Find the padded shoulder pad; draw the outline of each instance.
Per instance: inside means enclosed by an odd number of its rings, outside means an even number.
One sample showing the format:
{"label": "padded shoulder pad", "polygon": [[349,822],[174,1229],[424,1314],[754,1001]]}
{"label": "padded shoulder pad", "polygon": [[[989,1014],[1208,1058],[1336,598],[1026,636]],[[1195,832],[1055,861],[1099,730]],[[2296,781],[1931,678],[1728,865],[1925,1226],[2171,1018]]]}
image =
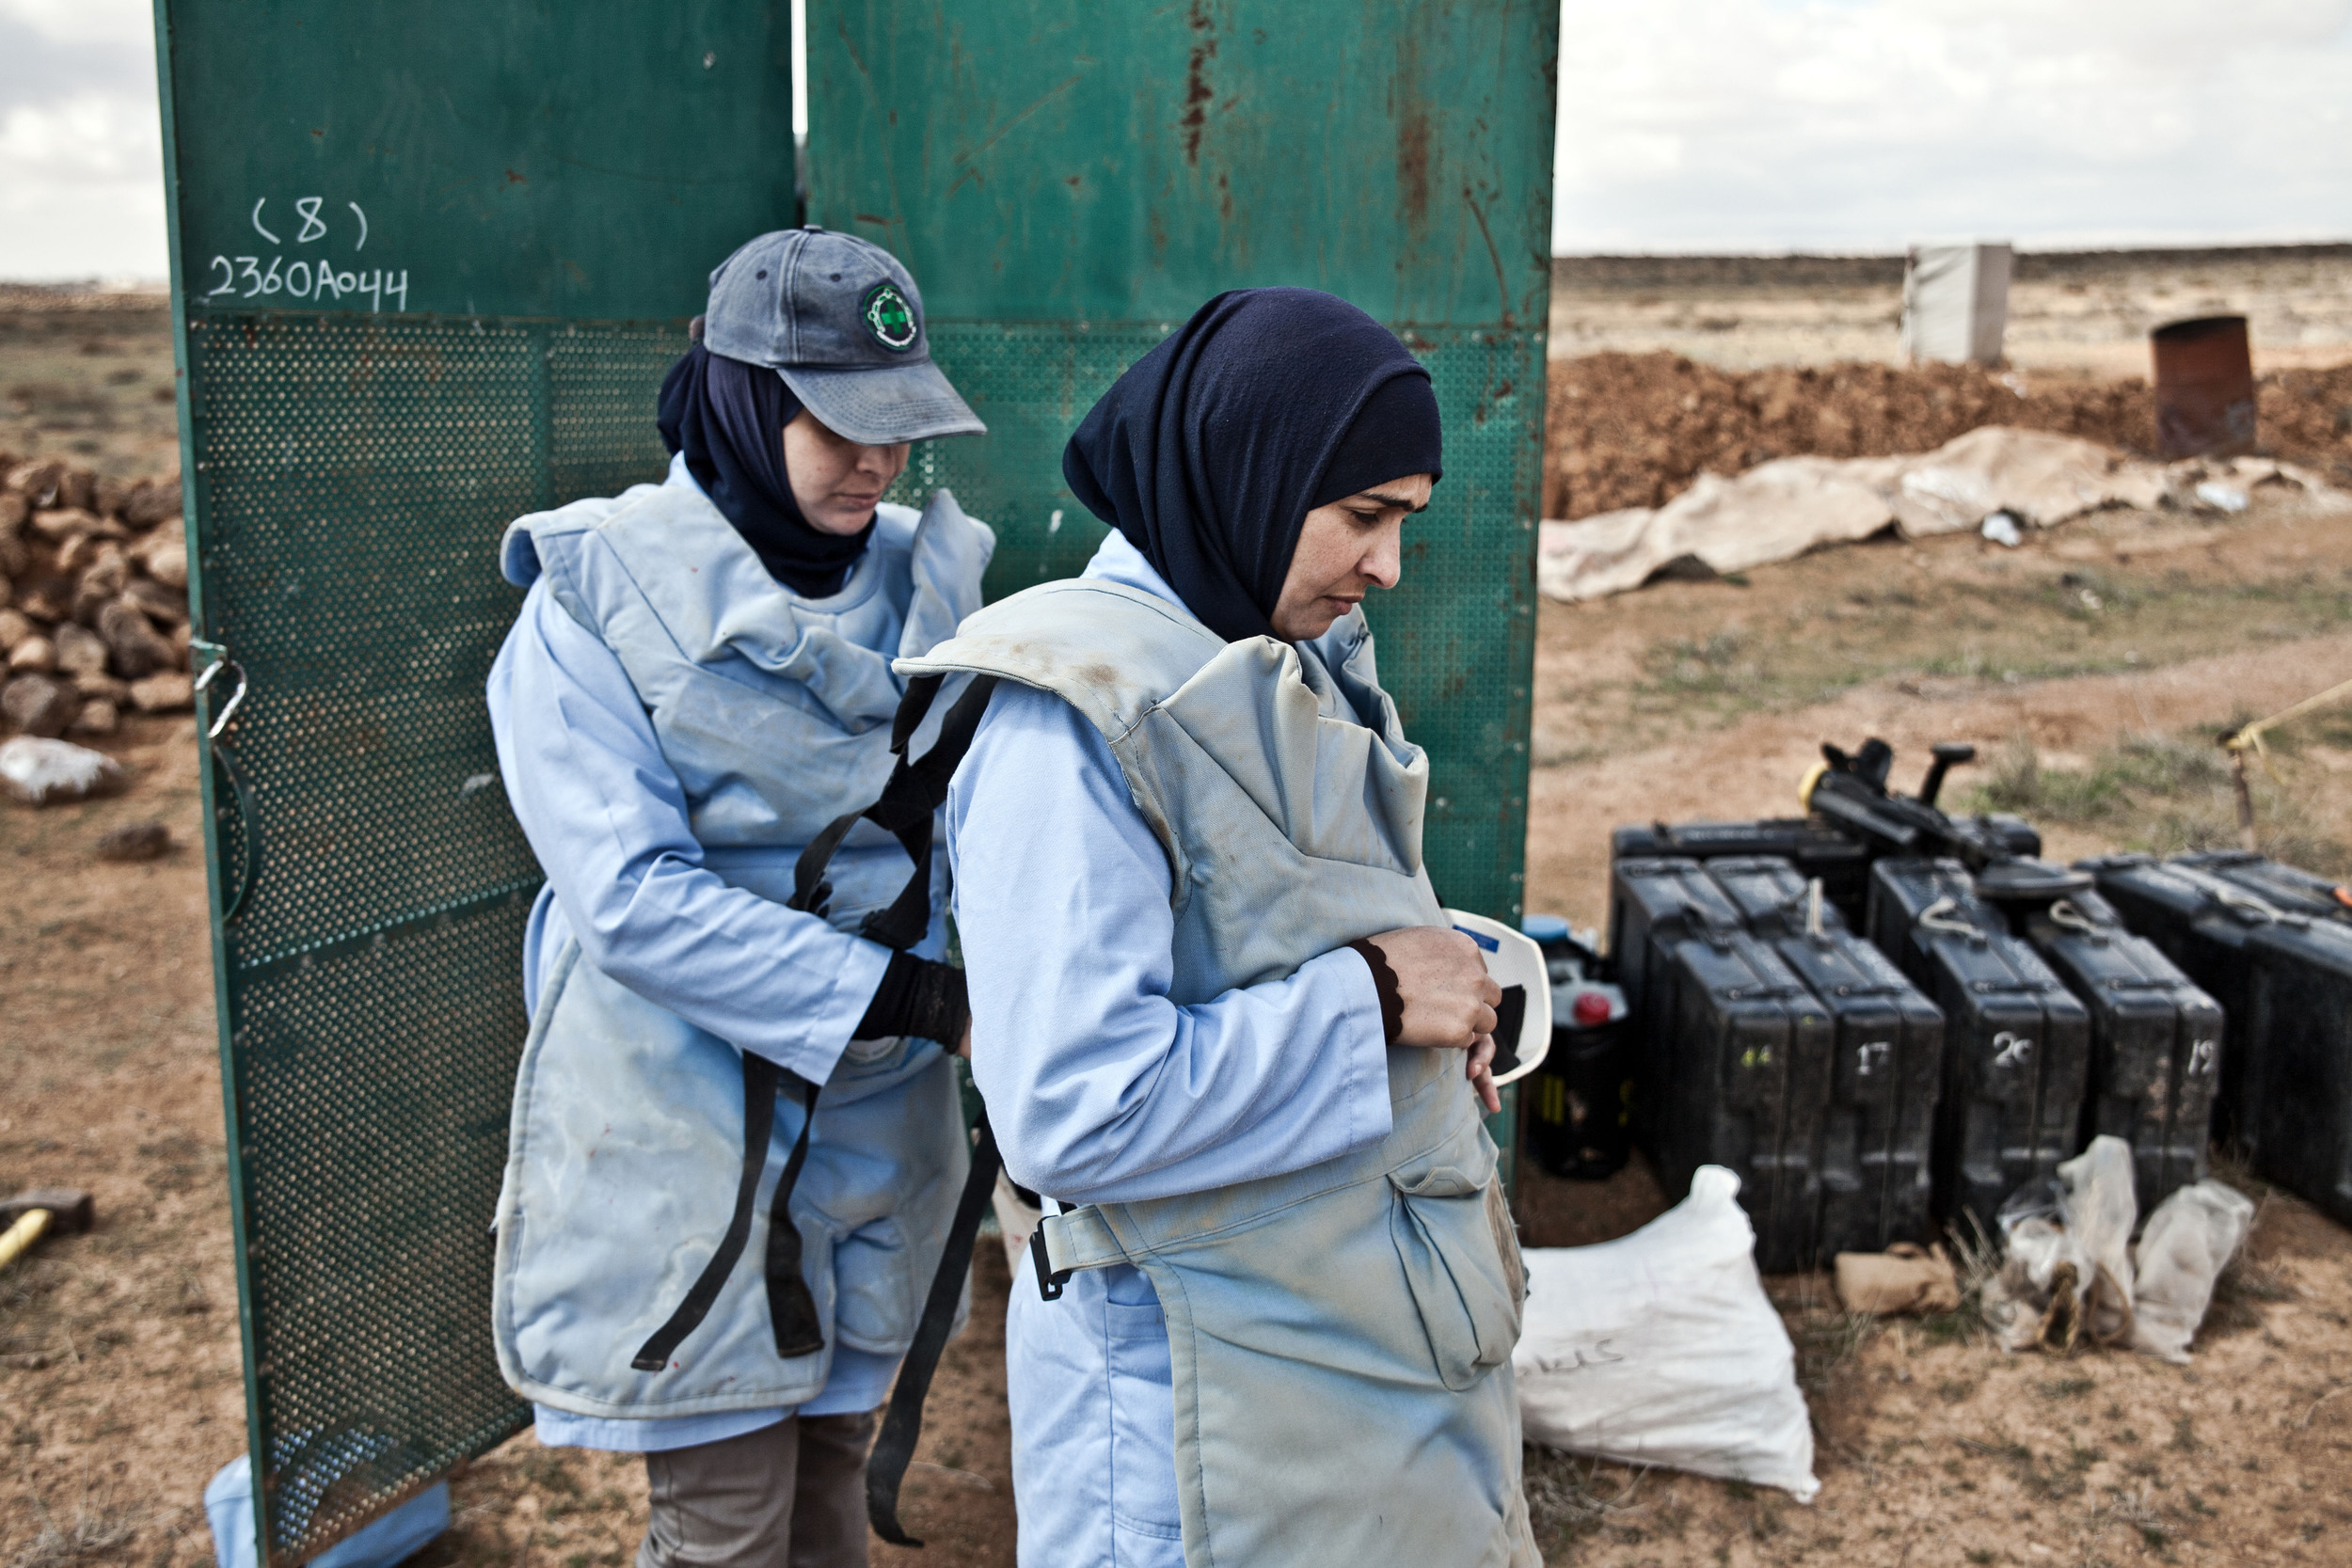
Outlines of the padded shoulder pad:
{"label": "padded shoulder pad", "polygon": [[1039,585],[986,608],[963,621],[957,636],[919,657],[898,659],[894,667],[901,676],[969,671],[1001,676],[1060,695],[1113,740],[1128,732],[1150,708],[1173,693],[1227,646],[1223,641],[1183,609],[1145,592],[1101,579],[1076,578]]}
{"label": "padded shoulder pad", "polygon": [[594,531],[626,503],[658,488],[652,485],[631,486],[619,497],[583,499],[549,511],[526,515],[516,519],[505,531],[501,546],[501,572],[506,580],[517,587],[529,587],[548,564],[548,555],[559,541]]}

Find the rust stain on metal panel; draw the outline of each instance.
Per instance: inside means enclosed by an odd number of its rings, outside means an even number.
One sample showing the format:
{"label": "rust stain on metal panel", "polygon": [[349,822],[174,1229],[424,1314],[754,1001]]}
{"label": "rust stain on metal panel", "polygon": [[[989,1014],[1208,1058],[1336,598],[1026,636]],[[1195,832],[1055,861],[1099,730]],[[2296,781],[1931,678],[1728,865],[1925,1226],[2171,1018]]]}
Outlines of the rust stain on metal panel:
{"label": "rust stain on metal panel", "polygon": [[1189,52],[1184,96],[1184,106],[1180,124],[1187,164],[1199,166],[1199,154],[1209,105],[1215,95],[1208,78],[1208,67],[1217,54],[1217,40],[1205,0],[1193,0],[1188,16],[1188,25],[1197,37]]}
{"label": "rust stain on metal panel", "polygon": [[1462,189],[1463,201],[1475,221],[1488,251],[1498,284],[1498,306],[1501,313],[1500,324],[1506,330],[1515,325],[1512,291],[1486,216],[1470,186],[1466,183]]}
{"label": "rust stain on metal panel", "polygon": [[1398,86],[1401,102],[1396,112],[1397,168],[1400,219],[1410,231],[1425,230],[1428,220],[1431,151],[1430,115],[1401,77]]}

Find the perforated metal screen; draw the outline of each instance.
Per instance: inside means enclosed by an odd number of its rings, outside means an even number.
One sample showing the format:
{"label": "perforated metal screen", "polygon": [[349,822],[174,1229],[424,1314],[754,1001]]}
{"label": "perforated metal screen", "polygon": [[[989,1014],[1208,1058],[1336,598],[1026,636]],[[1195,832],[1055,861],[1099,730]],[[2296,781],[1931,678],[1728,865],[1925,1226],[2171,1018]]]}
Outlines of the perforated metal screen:
{"label": "perforated metal screen", "polygon": [[494,1211],[523,1018],[520,980],[522,919],[541,872],[504,803],[483,702],[483,678],[520,599],[497,575],[496,548],[504,519],[574,495],[608,493],[659,474],[666,462],[647,415],[653,388],[685,341],[681,325],[213,314],[187,323],[191,430],[206,634],[234,660],[249,693],[218,745],[212,795],[225,916],[219,930],[252,1402],[275,1552],[296,1559],[516,1430],[528,1412],[500,1382],[486,1329]]}
{"label": "perforated metal screen", "polygon": [[529,1411],[499,1380],[488,1331],[493,1216],[521,1038],[520,937],[540,871],[506,808],[483,700],[485,675],[520,599],[498,576],[499,536],[516,515],[660,475],[652,399],[704,294],[703,274],[746,235],[795,221],[785,0],[575,0],[563,8],[479,0],[351,8],[322,0],[164,1],[158,18],[195,611],[204,648],[229,659],[199,717],[209,723],[242,680],[246,691],[206,774],[225,1093],[260,1544],[275,1563],[298,1562],[518,1429]]}

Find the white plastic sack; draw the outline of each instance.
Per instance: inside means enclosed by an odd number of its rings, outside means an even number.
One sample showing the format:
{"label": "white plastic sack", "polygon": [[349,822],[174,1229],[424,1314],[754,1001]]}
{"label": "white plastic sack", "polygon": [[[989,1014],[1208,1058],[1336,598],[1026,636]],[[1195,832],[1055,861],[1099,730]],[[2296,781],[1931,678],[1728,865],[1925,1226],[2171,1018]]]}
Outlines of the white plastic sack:
{"label": "white plastic sack", "polygon": [[2246,1241],[2256,1207],[2251,1200],[2217,1180],[2207,1180],[2175,1190],[2152,1214],[2138,1245],[2136,1314],[2131,1341],[2134,1348],[2181,1365],[2189,1362],[2188,1347],[2208,1308],[2217,1279]]}
{"label": "white plastic sack", "polygon": [[0,777],[10,791],[35,806],[55,800],[77,800],[105,789],[121,781],[120,768],[105,754],[61,740],[20,736],[0,745]]}
{"label": "white plastic sack", "polygon": [[1780,1488],[1806,1503],[1818,1494],[1809,1413],[1795,1380],[1794,1349],[1763,1288],[1753,1259],[1754,1229],[1735,1200],[1740,1180],[1726,1168],[1700,1166],[1685,1201],[1630,1236],[1591,1246],[1527,1250],[1528,1291],[1522,1333],[1513,1358],[1524,1433],[1530,1440],[1561,1449],[1637,1465],[1661,1465]]}

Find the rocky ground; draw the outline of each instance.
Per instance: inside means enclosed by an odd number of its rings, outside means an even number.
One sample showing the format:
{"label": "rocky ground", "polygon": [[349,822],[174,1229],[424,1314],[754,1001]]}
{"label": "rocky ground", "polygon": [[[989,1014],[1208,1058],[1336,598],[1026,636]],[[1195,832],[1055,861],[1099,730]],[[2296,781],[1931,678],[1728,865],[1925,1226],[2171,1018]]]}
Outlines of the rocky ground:
{"label": "rocky ground", "polygon": [[[1715,583],[1669,583],[1592,606],[1541,608],[1529,903],[1594,924],[1602,910],[1606,828],[1618,820],[1780,812],[1818,742],[1885,735],[1914,766],[1933,738],[1976,739],[1987,755],[1963,788],[2043,822],[2056,853],[2212,842],[2233,831],[2208,735],[2352,673],[2352,533],[2344,517],[2267,492],[2239,519],[2108,513],[2003,552],[1971,537],[1832,551]],[[194,748],[188,719],[130,706],[112,734],[84,736],[127,768],[122,794],[40,811],[0,802],[0,1180],[93,1188],[103,1221],[89,1236],[55,1240],[0,1282],[0,1565],[204,1562],[203,1481],[245,1445]],[[1530,1496],[1554,1563],[2057,1565],[2352,1561],[2352,1238],[2291,1197],[2249,1185],[2265,1202],[2248,1262],[2232,1278],[2190,1369],[2115,1353],[2006,1358],[1959,1319],[1868,1327],[1835,1310],[1822,1277],[1773,1280],[1819,1428],[1821,1497],[1808,1508],[1740,1486],[1531,1454]],[[0,296],[0,447],[121,481],[166,473],[175,459],[150,426],[169,370],[151,304],[34,322]],[[877,1548],[878,1562],[1010,1564],[1014,1525],[998,1336],[1007,1280],[1000,1255],[982,1250],[972,1329],[949,1351],[904,1513],[927,1552]],[[457,1527],[418,1561],[588,1566],[628,1561],[642,1520],[643,1472],[627,1460],[543,1449],[523,1436],[456,1478]],[[2326,870],[2352,872],[2352,722],[2324,718],[2280,734],[2276,775],[2258,785],[2262,830],[2278,851]],[[1520,1213],[1531,1244],[1576,1244],[1625,1233],[1665,1201],[1639,1162],[1607,1184],[1525,1180]],[[1720,458],[1672,418],[1719,371],[1665,364],[1691,388],[1671,397],[1608,382],[1624,445],[1664,443],[1649,479]],[[177,847],[147,863],[100,859],[105,834],[161,823]],[[1823,376],[1820,364],[1763,432],[1823,425]],[[1772,268],[1710,283],[1715,315],[1740,315]],[[1554,409],[1570,376],[1604,374],[1593,359],[1555,366]],[[2145,388],[2108,388],[2120,431]],[[1889,420],[1903,440],[1944,426]]]}

